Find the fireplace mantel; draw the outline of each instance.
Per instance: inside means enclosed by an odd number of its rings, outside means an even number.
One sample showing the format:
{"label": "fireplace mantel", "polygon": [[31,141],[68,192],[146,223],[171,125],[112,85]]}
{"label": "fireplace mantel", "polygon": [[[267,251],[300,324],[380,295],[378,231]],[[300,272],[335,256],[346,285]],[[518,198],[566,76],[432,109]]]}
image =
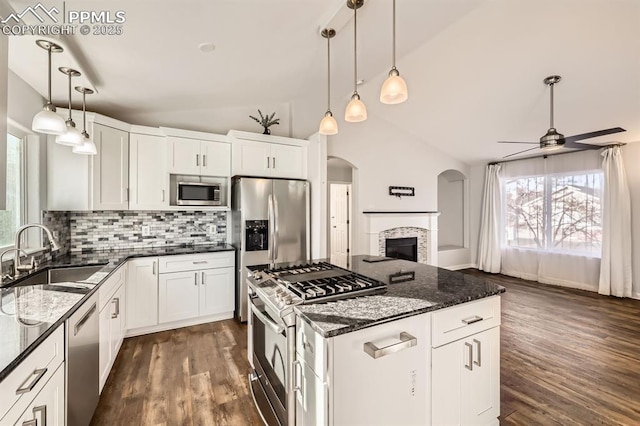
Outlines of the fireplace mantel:
{"label": "fireplace mantel", "polygon": [[368,254],[375,256],[381,255],[380,250],[380,233],[386,231],[397,228],[418,228],[427,230],[428,236],[427,258],[426,263],[437,266],[438,244],[438,239],[437,232],[438,228],[437,219],[441,212],[435,211],[364,211],[367,224],[367,231],[369,243]]}

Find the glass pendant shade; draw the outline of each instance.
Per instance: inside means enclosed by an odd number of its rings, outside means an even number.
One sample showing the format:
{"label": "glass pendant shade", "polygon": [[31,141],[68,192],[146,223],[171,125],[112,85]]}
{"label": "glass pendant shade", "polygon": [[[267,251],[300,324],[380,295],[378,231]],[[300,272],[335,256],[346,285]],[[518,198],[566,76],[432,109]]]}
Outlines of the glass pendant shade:
{"label": "glass pendant shade", "polygon": [[345,113],[345,121],[350,122],[359,122],[367,120],[367,110],[365,104],[360,100],[360,96],[355,92],[351,99],[346,108]]}
{"label": "glass pendant shade", "polygon": [[97,155],[97,149],[95,144],[89,136],[86,131],[82,133],[83,137],[83,143],[81,146],[77,146],[72,149],[72,152],[76,154],[87,155]]}
{"label": "glass pendant shade", "polygon": [[390,72],[388,77],[383,84],[380,95],[380,101],[385,104],[398,104],[408,100],[408,91],[406,83],[395,68]]}
{"label": "glass pendant shade", "polygon": [[319,133],[323,135],[334,135],[338,133],[338,126],[336,121],[331,112],[332,111],[327,111],[323,119],[321,120],[319,128]]}
{"label": "glass pendant shade", "polygon": [[64,134],[66,131],[66,126],[64,118],[63,118],[55,112],[55,108],[51,109],[52,105],[46,104],[44,109],[35,115],[32,122],[32,129],[34,132],[47,134],[58,135]]}
{"label": "glass pendant shade", "polygon": [[68,120],[66,123],[66,133],[57,136],[55,142],[62,145],[78,147],[83,145],[83,138],[82,134],[75,126],[72,120]]}

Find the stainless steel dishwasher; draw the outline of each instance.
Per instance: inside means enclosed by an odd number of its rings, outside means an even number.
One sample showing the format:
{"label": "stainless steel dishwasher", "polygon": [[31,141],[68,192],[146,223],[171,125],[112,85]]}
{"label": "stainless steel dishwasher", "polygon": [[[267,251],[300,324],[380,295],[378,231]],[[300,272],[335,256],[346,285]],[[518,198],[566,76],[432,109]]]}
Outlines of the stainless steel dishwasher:
{"label": "stainless steel dishwasher", "polygon": [[91,420],[99,399],[99,316],[97,306],[97,292],[81,306],[66,322],[66,335],[68,352],[66,357],[67,375],[66,403],[67,411],[67,426],[88,426]]}

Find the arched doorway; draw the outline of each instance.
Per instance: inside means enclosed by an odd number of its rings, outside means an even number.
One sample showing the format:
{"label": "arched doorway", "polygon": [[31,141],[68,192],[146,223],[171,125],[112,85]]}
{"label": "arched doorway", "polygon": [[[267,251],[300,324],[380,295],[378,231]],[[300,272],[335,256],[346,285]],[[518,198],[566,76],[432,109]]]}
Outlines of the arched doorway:
{"label": "arched doorway", "polygon": [[438,218],[438,262],[439,266],[452,269],[457,269],[469,266],[469,246],[468,179],[461,171],[450,169],[441,173],[438,177],[438,210],[440,214]]}
{"label": "arched doorway", "polygon": [[352,164],[340,158],[334,157],[327,157],[327,202],[328,206],[327,239],[328,256],[332,262],[338,265],[346,266],[349,255],[353,253],[354,203],[354,177],[356,170]]}

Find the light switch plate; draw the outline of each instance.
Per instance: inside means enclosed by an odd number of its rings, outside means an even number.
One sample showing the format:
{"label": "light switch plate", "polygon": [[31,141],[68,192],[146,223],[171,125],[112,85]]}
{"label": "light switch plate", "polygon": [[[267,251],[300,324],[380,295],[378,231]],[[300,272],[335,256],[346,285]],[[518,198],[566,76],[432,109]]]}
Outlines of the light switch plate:
{"label": "light switch plate", "polygon": [[150,225],[142,225],[141,229],[142,235],[143,237],[152,235],[151,234],[150,227]]}
{"label": "light switch plate", "polygon": [[209,234],[213,234],[217,233],[217,225],[209,225],[208,228],[208,232]]}

